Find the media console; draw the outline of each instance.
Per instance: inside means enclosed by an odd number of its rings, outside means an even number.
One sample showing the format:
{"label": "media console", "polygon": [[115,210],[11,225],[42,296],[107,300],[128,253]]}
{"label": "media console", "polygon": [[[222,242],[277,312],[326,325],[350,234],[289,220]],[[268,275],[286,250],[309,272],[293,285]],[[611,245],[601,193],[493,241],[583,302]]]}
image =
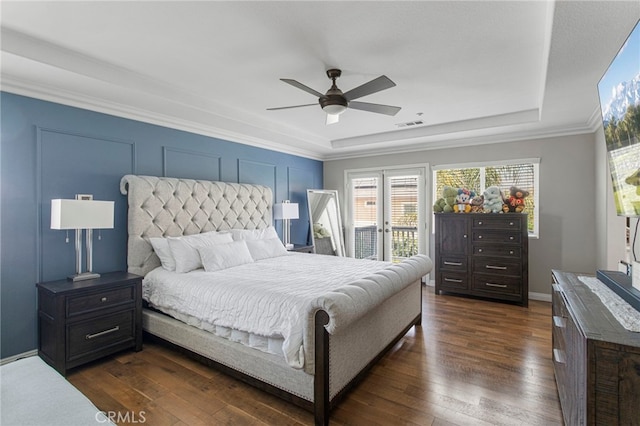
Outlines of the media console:
{"label": "media console", "polygon": [[617,271],[613,271],[597,270],[596,277],[637,310],[640,311],[640,292],[632,286],[632,278],[624,273]]}
{"label": "media console", "polygon": [[640,406],[640,334],[626,330],[613,316],[602,302],[575,274],[553,270],[552,312],[553,364],[565,425],[640,425],[640,416],[638,410]]}

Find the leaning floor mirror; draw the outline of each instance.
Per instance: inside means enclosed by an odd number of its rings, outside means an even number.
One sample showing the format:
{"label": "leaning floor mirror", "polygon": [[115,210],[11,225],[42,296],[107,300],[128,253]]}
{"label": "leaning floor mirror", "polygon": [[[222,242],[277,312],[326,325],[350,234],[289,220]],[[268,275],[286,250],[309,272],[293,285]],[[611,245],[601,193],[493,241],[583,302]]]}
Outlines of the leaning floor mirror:
{"label": "leaning floor mirror", "polygon": [[333,190],[322,190],[308,189],[307,193],[312,242],[316,253],[320,254],[340,256],[345,256],[345,251],[343,231],[341,220],[337,191]]}

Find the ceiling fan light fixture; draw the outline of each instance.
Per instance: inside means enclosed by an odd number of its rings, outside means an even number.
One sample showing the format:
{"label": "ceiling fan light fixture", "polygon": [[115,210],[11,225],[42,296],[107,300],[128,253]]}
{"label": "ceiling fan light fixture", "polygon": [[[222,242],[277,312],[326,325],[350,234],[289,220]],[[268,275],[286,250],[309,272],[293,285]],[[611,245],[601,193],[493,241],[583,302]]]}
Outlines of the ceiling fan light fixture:
{"label": "ceiling fan light fixture", "polygon": [[331,90],[323,97],[319,99],[319,102],[321,107],[325,113],[333,115],[338,115],[342,113],[346,110],[348,106],[348,102],[339,90],[340,89],[335,88],[333,92]]}
{"label": "ceiling fan light fixture", "polygon": [[[339,116],[348,108],[392,116],[396,115],[401,108],[397,107],[379,104],[355,101],[360,98],[395,86],[395,83],[387,77],[383,75],[348,91],[344,93],[336,86],[336,79],[341,76],[341,70],[337,69],[330,69],[326,71],[328,78],[332,80],[332,84],[329,90],[324,95],[317,91],[295,80],[289,79],[282,79],[280,80],[317,97],[322,110],[327,114],[326,124],[331,124],[339,122]],[[269,108],[267,110],[277,110],[301,107],[311,105],[298,105],[289,107]]]}
{"label": "ceiling fan light fixture", "polygon": [[322,107],[323,111],[327,113],[328,114],[334,115],[338,115],[344,112],[347,108],[345,105],[339,104],[333,104],[329,105],[326,105]]}

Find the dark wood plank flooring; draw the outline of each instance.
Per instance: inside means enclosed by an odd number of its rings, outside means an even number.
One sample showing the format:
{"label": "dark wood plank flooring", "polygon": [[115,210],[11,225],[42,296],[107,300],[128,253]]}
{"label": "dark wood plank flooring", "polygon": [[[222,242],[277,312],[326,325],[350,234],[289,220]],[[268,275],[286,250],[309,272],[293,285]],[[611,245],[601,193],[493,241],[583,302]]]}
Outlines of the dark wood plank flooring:
{"label": "dark wood plank flooring", "polygon": [[[528,308],[445,295],[435,296],[432,287],[424,287],[422,327],[412,329],[375,367],[332,413],[332,425],[562,425],[562,419],[551,360],[551,303],[531,301]],[[109,413],[121,424],[180,425],[308,425],[314,422],[310,413],[223,374],[163,345],[146,341],[142,352],[124,352],[71,371],[67,378],[102,410]]]}

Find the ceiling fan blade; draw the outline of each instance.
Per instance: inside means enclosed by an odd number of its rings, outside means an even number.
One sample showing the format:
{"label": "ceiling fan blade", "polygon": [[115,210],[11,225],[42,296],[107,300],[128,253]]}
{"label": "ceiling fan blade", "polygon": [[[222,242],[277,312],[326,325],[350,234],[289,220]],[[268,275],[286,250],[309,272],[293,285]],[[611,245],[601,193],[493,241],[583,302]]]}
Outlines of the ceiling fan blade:
{"label": "ceiling fan blade", "polygon": [[319,104],[315,103],[313,104],[308,104],[291,106],[281,107],[267,108],[267,110],[278,110],[295,108],[302,107],[312,106],[316,106]]}
{"label": "ceiling fan blade", "polygon": [[319,98],[321,98],[325,97],[325,95],[299,82],[295,80],[289,79],[279,79],[282,81],[300,89],[313,95]]}
{"label": "ceiling fan blade", "polygon": [[348,108],[360,110],[393,116],[397,114],[401,109],[401,107],[370,103],[353,101],[349,103]]}
{"label": "ceiling fan blade", "polygon": [[327,114],[326,119],[326,125],[334,124],[339,122],[339,114]]}
{"label": "ceiling fan blade", "polygon": [[349,101],[371,94],[396,86],[396,84],[386,76],[382,75],[382,76],[361,85],[344,93],[344,97]]}

